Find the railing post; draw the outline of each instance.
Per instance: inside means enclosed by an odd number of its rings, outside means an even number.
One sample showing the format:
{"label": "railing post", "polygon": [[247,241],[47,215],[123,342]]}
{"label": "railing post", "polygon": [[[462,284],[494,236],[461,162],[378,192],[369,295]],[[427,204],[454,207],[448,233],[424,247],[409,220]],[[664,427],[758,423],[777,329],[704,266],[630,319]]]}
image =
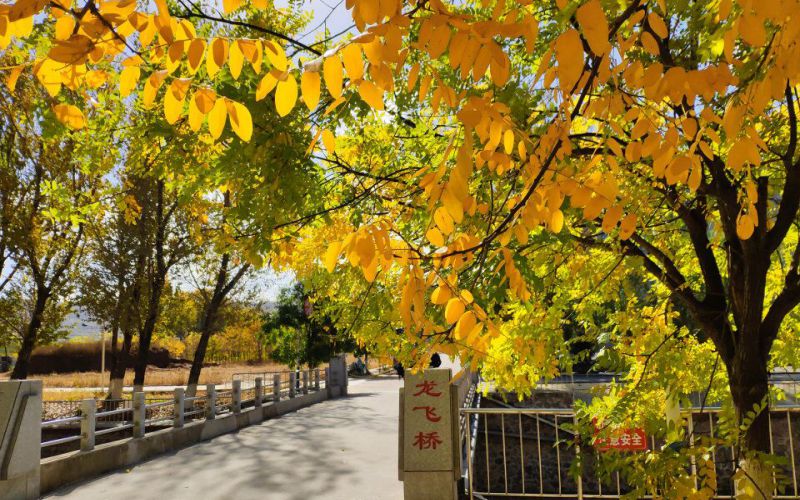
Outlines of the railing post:
{"label": "railing post", "polygon": [[133,438],[141,438],[145,436],[146,413],[145,392],[133,392]]}
{"label": "railing post", "polygon": [[81,401],[81,436],[80,445],[81,451],[90,451],[94,449],[95,445],[96,415],[96,399],[86,399]]}
{"label": "railing post", "polygon": [[318,392],[320,389],[320,372],[319,368],[315,368],[314,373],[314,390]]}
{"label": "railing post", "polygon": [[241,380],[233,380],[232,383],[232,392],[231,411],[237,414],[241,412]]}
{"label": "railing post", "polygon": [[206,413],[206,417],[209,421],[215,419],[216,415],[216,393],[214,384],[207,384],[207,392]]}
{"label": "railing post", "polygon": [[[577,496],[578,500],[583,500],[584,498],[582,476],[582,470],[579,470],[576,478]],[[581,463],[581,445],[576,441],[575,448],[575,455],[578,463]],[[578,429],[578,423],[576,414],[573,417],[573,422],[574,428]],[[469,437],[466,438],[469,439]]]}
{"label": "railing post", "polygon": [[308,394],[309,378],[309,371],[305,369],[302,373],[302,393],[304,394]]}
{"label": "railing post", "polygon": [[174,410],[173,427],[178,428],[182,428],[184,424],[185,400],[185,388],[175,388],[174,393]]}
{"label": "railing post", "polygon": [[255,377],[255,394],[254,407],[258,407],[262,406],[263,392],[263,379],[260,377]]}
{"label": "railing post", "polygon": [[274,374],[273,379],[273,402],[276,403],[280,401],[281,393],[281,374]]}
{"label": "railing post", "polygon": [[330,398],[332,397],[331,380],[331,370],[329,365],[327,368],[326,366],[324,370],[325,376],[325,385],[328,397]]}
{"label": "railing post", "polygon": [[42,382],[38,380],[11,380],[9,381],[0,381],[0,410],[4,414],[0,419],[0,498],[39,499],[41,467],[40,454],[42,414]]}
{"label": "railing post", "polygon": [[294,371],[290,372],[290,379],[289,398],[294,398],[296,393],[296,387],[295,389],[296,379],[296,374]]}

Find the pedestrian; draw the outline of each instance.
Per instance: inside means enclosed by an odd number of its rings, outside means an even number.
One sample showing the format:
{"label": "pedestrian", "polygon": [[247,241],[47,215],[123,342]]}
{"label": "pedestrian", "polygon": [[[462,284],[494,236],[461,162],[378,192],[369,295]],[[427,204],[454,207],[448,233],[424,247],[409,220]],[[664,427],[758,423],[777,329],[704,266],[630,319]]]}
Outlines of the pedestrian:
{"label": "pedestrian", "polygon": [[436,368],[440,367],[442,362],[439,354],[438,353],[434,353],[431,357],[430,364],[429,363],[430,368]]}

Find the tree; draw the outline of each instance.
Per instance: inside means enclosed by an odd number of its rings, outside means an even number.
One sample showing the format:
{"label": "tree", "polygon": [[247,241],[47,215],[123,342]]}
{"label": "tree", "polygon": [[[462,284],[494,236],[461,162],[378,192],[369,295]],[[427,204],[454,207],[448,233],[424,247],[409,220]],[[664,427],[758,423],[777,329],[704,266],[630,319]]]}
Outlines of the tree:
{"label": "tree", "polygon": [[[41,336],[58,330],[59,321],[68,311],[61,302],[69,296],[75,264],[81,259],[85,237],[85,224],[94,217],[94,206],[103,165],[90,172],[79,167],[82,155],[91,153],[94,143],[77,140],[48,114],[44,102],[46,98],[39,88],[26,78],[7,93],[3,91],[4,145],[3,170],[8,189],[4,194],[4,239],[7,246],[14,249],[14,267],[4,278],[4,287],[14,280],[16,291],[10,296],[20,299],[15,305],[25,307],[25,311],[14,311],[6,321],[24,320],[24,327],[20,332],[18,358],[11,378],[26,379],[30,357]],[[18,186],[9,186],[14,179]]]}
{"label": "tree", "polygon": [[[126,94],[144,77],[143,99],[150,106],[170,74],[163,107],[170,123],[180,121],[191,85],[199,86],[188,100],[188,121],[197,131],[207,115],[210,135],[220,137],[228,117],[237,136],[248,141],[252,122],[245,106],[201,86],[225,65],[236,79],[246,58],[256,73],[268,68],[255,90],[257,101],[272,93],[278,115],[289,115],[298,97],[297,78],[307,107],[316,111],[322,97],[327,106],[316,130],[324,149],[321,162],[335,187],[329,205],[303,219],[305,224],[338,210],[347,211],[348,235],[329,239],[323,261],[332,270],[342,255],[370,281],[394,282],[410,354],[445,348],[477,364],[492,365],[491,352],[513,347],[515,362],[548,369],[563,308],[542,307],[538,287],[548,273],[562,276],[558,265],[571,265],[573,273],[596,282],[599,255],[611,282],[615,273],[647,272],[655,282],[652,295],[662,305],[635,316],[663,313],[668,320],[654,330],[673,329],[673,316],[665,305],[676,299],[691,319],[697,341],[709,340],[724,366],[738,420],[744,427],[741,449],[761,453],[769,449],[766,411],[769,359],[777,340],[791,343],[797,336],[786,327],[800,299],[800,255],[796,223],[800,199],[800,163],[797,152],[797,2],[789,1],[666,2],[662,0],[520,2],[380,2],[357,0],[350,4],[355,24],[362,33],[325,52],[285,35],[273,20],[264,20],[267,5],[224,2],[222,16],[209,15],[199,7],[157,2],[158,14],[135,12],[136,7],[89,3],[80,12],[53,6],[37,22],[52,22],[53,13],[86,27],[81,34],[62,28],[59,42],[34,52],[39,79],[75,87],[86,83],[69,65],[82,66],[102,46],[101,63],[128,58],[119,84]],[[31,17],[47,7],[44,3],[22,0],[10,8],[8,17],[18,37],[27,35]],[[206,38],[202,28],[235,24],[245,26],[257,39]],[[764,497],[770,494],[751,452],[742,462]],[[313,57],[298,71],[282,46],[283,42]],[[72,106],[59,113],[66,122],[82,125],[82,113]],[[545,324],[541,339],[524,333],[523,325]],[[120,28],[132,15],[141,35]],[[204,55],[207,68],[196,72]],[[371,120],[369,110],[384,113]]]}
{"label": "tree", "polygon": [[274,360],[287,364],[291,367],[298,367],[304,364],[311,368],[329,359],[338,352],[350,351],[355,347],[351,338],[342,336],[337,330],[331,317],[316,312],[316,303],[312,295],[306,292],[302,284],[297,283],[292,287],[281,290],[276,312],[268,313],[262,326],[262,333],[265,339],[264,343],[272,348],[271,356]]}
{"label": "tree", "polygon": [[[200,335],[193,359],[187,382],[187,391],[192,397],[196,392],[196,390],[211,335],[220,329],[218,322],[220,310],[229,296],[235,289],[242,279],[251,268],[250,264],[246,262],[240,263],[231,262],[232,256],[229,251],[222,251],[213,284],[213,288],[201,288],[200,292],[203,299],[203,306],[198,319],[198,331]],[[230,192],[226,191],[223,195],[222,211],[231,208],[231,199]],[[226,215],[224,212],[221,216],[221,226],[226,225]]]}

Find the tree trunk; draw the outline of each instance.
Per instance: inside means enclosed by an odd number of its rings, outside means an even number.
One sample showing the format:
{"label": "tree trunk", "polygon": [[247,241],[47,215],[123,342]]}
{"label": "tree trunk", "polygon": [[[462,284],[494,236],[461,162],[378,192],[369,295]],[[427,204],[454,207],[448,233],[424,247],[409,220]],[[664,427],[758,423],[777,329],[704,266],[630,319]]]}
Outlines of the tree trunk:
{"label": "tree trunk", "polygon": [[769,395],[769,376],[766,359],[762,359],[764,355],[757,349],[739,349],[728,371],[732,397],[736,411],[737,423],[746,425],[741,444],[741,456],[737,459],[744,476],[736,483],[736,498],[747,499],[771,499],[774,487],[771,468],[765,465],[755,453],[770,454]]}
{"label": "tree trunk", "polygon": [[127,361],[130,355],[133,336],[129,329],[123,332],[123,343],[121,349],[117,351],[115,363],[110,370],[109,399],[115,400],[122,399],[122,395],[124,384],[124,378],[127,367]]}
{"label": "tree trunk", "polygon": [[43,315],[50,295],[50,290],[45,287],[37,287],[36,294],[36,299],[29,324],[23,337],[17,360],[11,375],[11,379],[27,379],[30,359],[37,340],[37,336],[42,324]]}
{"label": "tree trunk", "polygon": [[152,337],[158,319],[161,295],[165,281],[165,276],[158,276],[152,285],[148,307],[148,315],[142,329],[139,334],[139,345],[135,367],[134,386],[134,391],[140,391],[144,388],[145,377]]}
{"label": "tree trunk", "polygon": [[[187,396],[192,397],[196,396],[196,390],[210,338],[213,332],[213,330],[210,323],[206,323],[202,329],[200,338],[196,349],[194,355],[187,383]],[[216,315],[216,311],[212,314]]]}

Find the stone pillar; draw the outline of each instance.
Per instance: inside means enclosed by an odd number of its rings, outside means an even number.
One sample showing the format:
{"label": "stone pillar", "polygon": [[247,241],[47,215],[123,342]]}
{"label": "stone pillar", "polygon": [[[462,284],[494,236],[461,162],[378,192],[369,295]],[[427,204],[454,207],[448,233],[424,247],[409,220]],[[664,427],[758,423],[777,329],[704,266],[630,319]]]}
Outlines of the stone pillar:
{"label": "stone pillar", "polygon": [[214,384],[207,384],[206,414],[206,418],[209,420],[214,420],[216,416],[216,393]]}
{"label": "stone pillar", "polygon": [[320,389],[320,372],[319,368],[315,368],[314,371],[314,389],[317,393]]}
{"label": "stone pillar", "polygon": [[12,500],[30,500],[39,498],[40,476],[42,393],[42,382],[37,380],[12,380],[0,382],[0,498]]}
{"label": "stone pillar", "polygon": [[178,428],[182,428],[184,425],[185,399],[185,390],[182,388],[175,388],[174,393],[174,404],[173,427]]}
{"label": "stone pillar", "polygon": [[81,429],[81,434],[80,447],[81,451],[90,451],[94,449],[95,445],[96,417],[96,399],[86,399],[81,401],[81,419],[80,423]]}
{"label": "stone pillar", "polygon": [[281,374],[274,374],[273,379],[273,402],[276,403],[280,401],[281,395]]}
{"label": "stone pillar", "polygon": [[302,393],[304,394],[308,394],[309,378],[309,371],[305,369],[302,373]]}
{"label": "stone pillar", "polygon": [[457,483],[461,473],[460,457],[461,453],[458,426],[458,391],[456,386],[451,385],[451,369],[429,369],[415,374],[407,372],[400,396],[401,405],[400,424],[399,468],[400,478],[404,483],[404,500],[455,500],[458,495]]}
{"label": "stone pillar", "polygon": [[233,380],[232,383],[232,394],[231,411],[236,414],[241,412],[241,380]]}
{"label": "stone pillar", "polygon": [[263,398],[263,379],[260,377],[255,377],[255,386],[254,407],[261,407]]}
{"label": "stone pillar", "polygon": [[296,374],[294,371],[290,373],[290,381],[289,386],[290,384],[289,393],[289,398],[294,398],[296,393],[295,385],[296,383]]}
{"label": "stone pillar", "polygon": [[133,438],[141,438],[145,436],[146,416],[145,392],[133,392]]}

